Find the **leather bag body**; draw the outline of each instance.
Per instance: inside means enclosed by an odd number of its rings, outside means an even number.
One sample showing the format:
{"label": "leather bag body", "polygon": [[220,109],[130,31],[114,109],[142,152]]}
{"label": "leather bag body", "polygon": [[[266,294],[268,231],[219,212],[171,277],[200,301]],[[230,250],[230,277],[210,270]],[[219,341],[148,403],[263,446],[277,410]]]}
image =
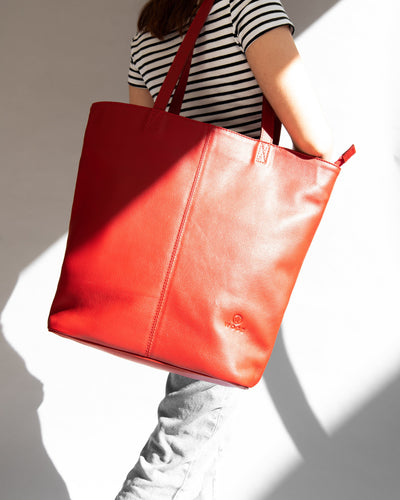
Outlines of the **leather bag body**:
{"label": "leather bag body", "polygon": [[194,43],[213,1],[206,0],[202,5],[177,55],[153,109],[124,103],[100,102],[92,104],[85,134],[73,201],[66,251],[57,289],[48,320],[49,331],[133,360],[192,377],[240,387],[253,387],[260,379],[270,356],[289,298],[304,258],[320,221],[341,166],[354,152],[354,146],[334,164],[272,144],[273,130],[265,130],[266,124],[277,123],[272,110],[265,104],[263,140],[256,140],[210,124],[195,121],[164,110],[179,79],[172,108],[179,110]]}

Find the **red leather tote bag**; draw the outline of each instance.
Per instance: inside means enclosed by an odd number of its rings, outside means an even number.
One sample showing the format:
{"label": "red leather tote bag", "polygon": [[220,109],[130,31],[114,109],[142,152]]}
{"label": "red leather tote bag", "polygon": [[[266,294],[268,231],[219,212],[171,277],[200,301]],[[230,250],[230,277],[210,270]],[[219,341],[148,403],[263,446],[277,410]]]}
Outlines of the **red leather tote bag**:
{"label": "red leather tote bag", "polygon": [[[188,376],[228,385],[251,387],[258,382],[269,359],[282,318],[302,263],[321,218],[341,166],[354,152],[354,145],[334,164],[276,145],[280,125],[266,103],[264,107],[262,140],[256,140],[225,129],[179,116],[179,112],[194,44],[213,2],[206,0],[199,9],[170,69],[153,109],[118,102],[96,102],[91,107],[84,139],[71,215],[66,251],[58,286],[48,320],[49,331],[124,357]],[[167,103],[175,87],[174,101],[166,113]]]}

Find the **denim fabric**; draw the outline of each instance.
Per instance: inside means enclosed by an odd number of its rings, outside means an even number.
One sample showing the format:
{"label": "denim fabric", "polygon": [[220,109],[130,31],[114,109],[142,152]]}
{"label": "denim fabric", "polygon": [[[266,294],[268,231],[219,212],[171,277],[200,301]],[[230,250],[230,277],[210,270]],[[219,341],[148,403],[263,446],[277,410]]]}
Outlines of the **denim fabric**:
{"label": "denim fabric", "polygon": [[158,408],[158,424],[142,450],[138,461],[128,475],[120,492],[115,500],[215,500],[215,472],[227,430],[227,421],[237,403],[241,390],[201,381],[170,373],[167,378],[166,393]]}

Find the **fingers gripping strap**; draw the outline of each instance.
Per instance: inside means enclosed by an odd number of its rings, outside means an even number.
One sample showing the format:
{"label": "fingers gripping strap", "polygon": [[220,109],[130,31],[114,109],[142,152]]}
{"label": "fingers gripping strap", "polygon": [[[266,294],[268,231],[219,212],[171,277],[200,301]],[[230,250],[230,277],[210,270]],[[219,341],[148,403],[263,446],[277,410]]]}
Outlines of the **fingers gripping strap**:
{"label": "fingers gripping strap", "polygon": [[213,4],[214,0],[204,0],[199,9],[186,35],[183,40],[171,66],[165,79],[155,102],[154,108],[157,109],[165,110],[169,100],[188,59],[193,51],[196,40],[206,20]]}

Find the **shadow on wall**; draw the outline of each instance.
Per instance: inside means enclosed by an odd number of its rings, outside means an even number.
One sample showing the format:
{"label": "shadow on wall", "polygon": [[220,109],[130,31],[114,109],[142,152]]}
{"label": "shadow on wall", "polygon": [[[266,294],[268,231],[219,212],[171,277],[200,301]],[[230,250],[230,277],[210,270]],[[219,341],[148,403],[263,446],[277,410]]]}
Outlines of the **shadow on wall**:
{"label": "shadow on wall", "polygon": [[340,499],[369,500],[393,500],[398,497],[400,489],[399,461],[400,437],[397,426],[400,419],[400,377],[397,378],[331,436],[326,434],[310,408],[286,352],[281,331],[279,335],[267,369],[263,378],[281,419],[303,459],[303,463],[297,469],[284,479],[274,492],[262,496],[257,500],[336,500]]}
{"label": "shadow on wall", "polygon": [[308,28],[340,0],[281,0],[289,16],[295,25],[295,36],[299,35]]}
{"label": "shadow on wall", "polygon": [[37,410],[43,399],[42,384],[27,371],[23,361],[0,335],[0,371],[1,375],[0,398],[0,497],[9,500],[20,500],[26,498],[33,500],[70,500],[65,483],[58,473],[43,446],[40,426]]}
{"label": "shadow on wall", "polygon": [[[0,192],[0,314],[4,309],[21,271],[29,265],[66,231],[73,192],[73,186],[87,113],[93,100],[115,96],[116,79],[120,80],[126,96],[126,78],[129,59],[129,30],[135,21],[137,6],[130,0],[120,1],[117,8],[107,0],[60,4],[50,0],[22,1],[4,0],[1,5],[2,19],[0,53],[3,91],[0,95],[1,120],[0,129],[1,173]],[[24,361],[7,342],[1,326],[0,333],[0,495],[1,500],[70,500],[65,483],[48,455],[43,443],[37,410],[43,399],[42,384],[27,369]],[[28,330],[20,335],[30,335]]]}
{"label": "shadow on wall", "polygon": [[[90,102],[110,95],[115,97],[116,75],[120,75],[125,84],[128,65],[128,49],[119,51],[128,38],[135,19],[138,6],[127,0],[120,2],[118,11],[108,0],[101,0],[64,4],[62,8],[51,0],[21,1],[5,0],[1,7],[6,20],[2,28],[0,49],[3,91],[0,97],[4,131],[1,135],[2,167],[2,181],[0,185],[1,255],[0,312],[4,308],[20,272],[65,232],[72,198],[73,186],[84,123]],[[390,463],[387,456],[399,441],[390,433],[379,434],[373,424],[384,425],[384,415],[379,408],[398,412],[399,381],[391,387],[357,417],[365,423],[360,429],[371,427],[371,437],[358,434],[357,420],[348,423],[333,439],[326,436],[306,404],[283,348],[278,340],[266,379],[278,410],[305,459],[305,463],[270,496],[270,500],[313,498],[328,500],[341,494],[341,498],[394,498],[371,494],[372,490],[354,497],[355,484],[351,490],[350,476],[359,463],[368,472],[370,483],[375,460],[385,457],[385,466]],[[42,441],[37,409],[43,398],[41,383],[28,372],[23,361],[5,340],[0,331],[0,369],[2,373],[0,391],[0,480],[2,497],[12,500],[27,498],[31,500],[70,500],[65,485],[45,451]],[[337,2],[333,0],[285,0],[284,4],[296,26],[296,35],[300,34]],[[399,488],[399,481],[390,469],[386,471],[389,486]],[[108,33],[127,33],[115,42]],[[353,460],[355,452],[359,452],[363,460]],[[375,483],[384,488],[383,477]],[[348,490],[339,489],[347,485]]]}

